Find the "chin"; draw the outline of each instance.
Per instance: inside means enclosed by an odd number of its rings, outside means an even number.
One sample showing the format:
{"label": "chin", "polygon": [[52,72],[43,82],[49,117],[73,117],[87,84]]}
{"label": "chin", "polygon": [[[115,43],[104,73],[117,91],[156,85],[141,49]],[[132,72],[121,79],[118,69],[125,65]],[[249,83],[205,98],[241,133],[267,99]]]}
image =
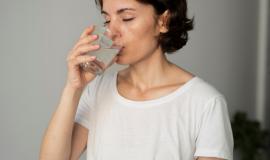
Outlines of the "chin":
{"label": "chin", "polygon": [[120,65],[124,65],[128,64],[123,58],[121,55],[117,55],[117,57],[115,63]]}
{"label": "chin", "polygon": [[125,56],[124,56],[120,54],[121,55],[117,55],[115,63],[121,65],[128,65],[132,64],[132,62],[129,57]]}

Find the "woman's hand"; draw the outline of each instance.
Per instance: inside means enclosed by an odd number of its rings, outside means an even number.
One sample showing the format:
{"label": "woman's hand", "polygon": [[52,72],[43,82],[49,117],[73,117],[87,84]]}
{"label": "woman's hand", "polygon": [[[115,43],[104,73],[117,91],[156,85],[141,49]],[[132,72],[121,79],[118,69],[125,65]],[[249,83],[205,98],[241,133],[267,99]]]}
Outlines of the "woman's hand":
{"label": "woman's hand", "polygon": [[90,52],[99,49],[99,45],[96,45],[90,44],[98,38],[97,35],[92,35],[93,29],[94,31],[94,26],[89,26],[91,27],[87,27],[81,35],[80,38],[70,52],[67,58],[68,74],[67,80],[67,84],[65,84],[74,89],[81,89],[85,87],[87,83],[94,79],[95,77],[94,73],[84,71],[80,66],[80,64],[88,62],[94,61],[96,57],[95,56],[91,56],[85,53]]}

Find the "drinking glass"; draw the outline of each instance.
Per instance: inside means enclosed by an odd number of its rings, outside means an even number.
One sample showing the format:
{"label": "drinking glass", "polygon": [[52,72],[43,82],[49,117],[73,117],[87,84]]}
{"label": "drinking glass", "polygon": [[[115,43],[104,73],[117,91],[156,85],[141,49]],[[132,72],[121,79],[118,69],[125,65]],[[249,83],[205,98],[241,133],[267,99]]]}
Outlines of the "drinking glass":
{"label": "drinking glass", "polygon": [[111,37],[111,32],[108,28],[100,26],[95,26],[94,30],[92,34],[98,35],[98,39],[93,42],[92,44],[99,44],[100,46],[101,47],[97,50],[86,53],[92,56],[96,56],[96,59],[93,61],[80,64],[81,68],[85,71],[88,71],[94,74],[99,75],[103,73],[106,69],[114,63],[113,60],[114,58],[118,53],[120,49],[120,47],[118,46],[113,46],[113,42],[110,37]]}

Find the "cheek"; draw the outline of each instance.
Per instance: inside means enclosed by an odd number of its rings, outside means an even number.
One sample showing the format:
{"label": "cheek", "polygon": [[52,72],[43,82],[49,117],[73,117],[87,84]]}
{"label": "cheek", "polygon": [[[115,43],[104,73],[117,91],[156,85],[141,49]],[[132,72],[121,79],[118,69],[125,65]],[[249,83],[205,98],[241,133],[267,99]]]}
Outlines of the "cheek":
{"label": "cheek", "polygon": [[141,21],[143,22],[138,22],[127,28],[125,34],[126,36],[127,48],[129,48],[131,52],[142,52],[148,49],[150,49],[154,47],[157,47],[157,43],[156,32],[154,25],[154,22],[149,22],[151,23],[145,23],[147,22],[146,20]]}
{"label": "cheek", "polygon": [[145,30],[140,32],[136,32],[139,30],[137,30],[133,32],[131,31],[128,33],[130,34],[128,40],[122,53],[118,56],[118,61],[117,59],[116,63],[125,65],[134,63],[139,60],[144,58],[153,53],[157,49],[158,45],[157,46],[157,41],[154,37],[153,34],[149,33],[153,30]]}

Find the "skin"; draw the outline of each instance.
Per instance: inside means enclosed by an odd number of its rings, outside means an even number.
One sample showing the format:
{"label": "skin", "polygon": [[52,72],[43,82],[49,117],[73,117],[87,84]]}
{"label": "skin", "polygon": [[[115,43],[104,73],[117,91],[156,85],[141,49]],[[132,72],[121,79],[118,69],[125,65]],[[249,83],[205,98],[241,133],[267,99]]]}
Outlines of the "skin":
{"label": "skin", "polygon": [[[167,94],[178,88],[192,78],[193,75],[168,61],[157,42],[157,38],[160,33],[167,30],[164,26],[166,14],[158,18],[160,19],[155,19],[156,15],[155,16],[154,8],[150,5],[141,4],[134,0],[104,0],[102,11],[106,22],[106,26],[111,30],[113,34],[112,38],[116,44],[120,44],[124,47],[117,58],[116,63],[121,64],[129,64],[128,68],[119,72],[117,86],[119,93],[126,98],[134,100],[145,100],[158,98]],[[118,11],[124,8],[130,8],[119,13]],[[128,19],[132,19],[129,21],[124,21]]]}
{"label": "skin", "polygon": [[90,62],[95,60],[95,58],[84,54],[96,50],[100,47],[91,44],[97,37],[90,34],[93,32],[93,26],[92,26],[85,29],[81,35],[78,41],[71,50],[66,59],[67,63],[68,72],[67,77],[66,84],[62,92],[59,104],[56,109],[44,134],[40,150],[39,160],[44,160],[77,160],[86,147],[87,143],[88,130],[84,127],[74,122],[74,118],[77,110],[78,103],[84,87],[88,83],[96,77],[89,72],[82,72],[79,66],[82,63]]}
{"label": "skin", "polygon": [[[168,61],[157,42],[157,36],[162,32],[167,32],[166,24],[167,18],[170,15],[166,11],[162,16],[155,20],[154,8],[150,5],[141,4],[134,0],[104,0],[102,11],[107,26],[112,32],[112,38],[115,44],[123,46],[119,54],[115,59],[115,63],[128,65],[130,66],[118,73],[117,82],[117,87],[119,94],[131,100],[139,101],[144,100],[154,99],[168,94],[180,87],[195,76],[190,73]],[[74,160],[78,159],[87,146],[88,129],[74,122],[74,118],[77,110],[78,103],[84,87],[96,77],[89,72],[84,72],[80,69],[79,64],[87,62],[94,61],[96,58],[85,54],[98,49],[99,47],[92,44],[96,37],[92,34],[94,27],[90,26],[84,30],[78,41],[71,50],[67,57],[67,65],[68,71],[66,83],[58,106],[52,117],[43,139],[40,152],[40,160],[65,160],[69,159]],[[217,158],[199,157],[198,160],[221,160]],[[127,10],[123,8],[132,8]]]}

